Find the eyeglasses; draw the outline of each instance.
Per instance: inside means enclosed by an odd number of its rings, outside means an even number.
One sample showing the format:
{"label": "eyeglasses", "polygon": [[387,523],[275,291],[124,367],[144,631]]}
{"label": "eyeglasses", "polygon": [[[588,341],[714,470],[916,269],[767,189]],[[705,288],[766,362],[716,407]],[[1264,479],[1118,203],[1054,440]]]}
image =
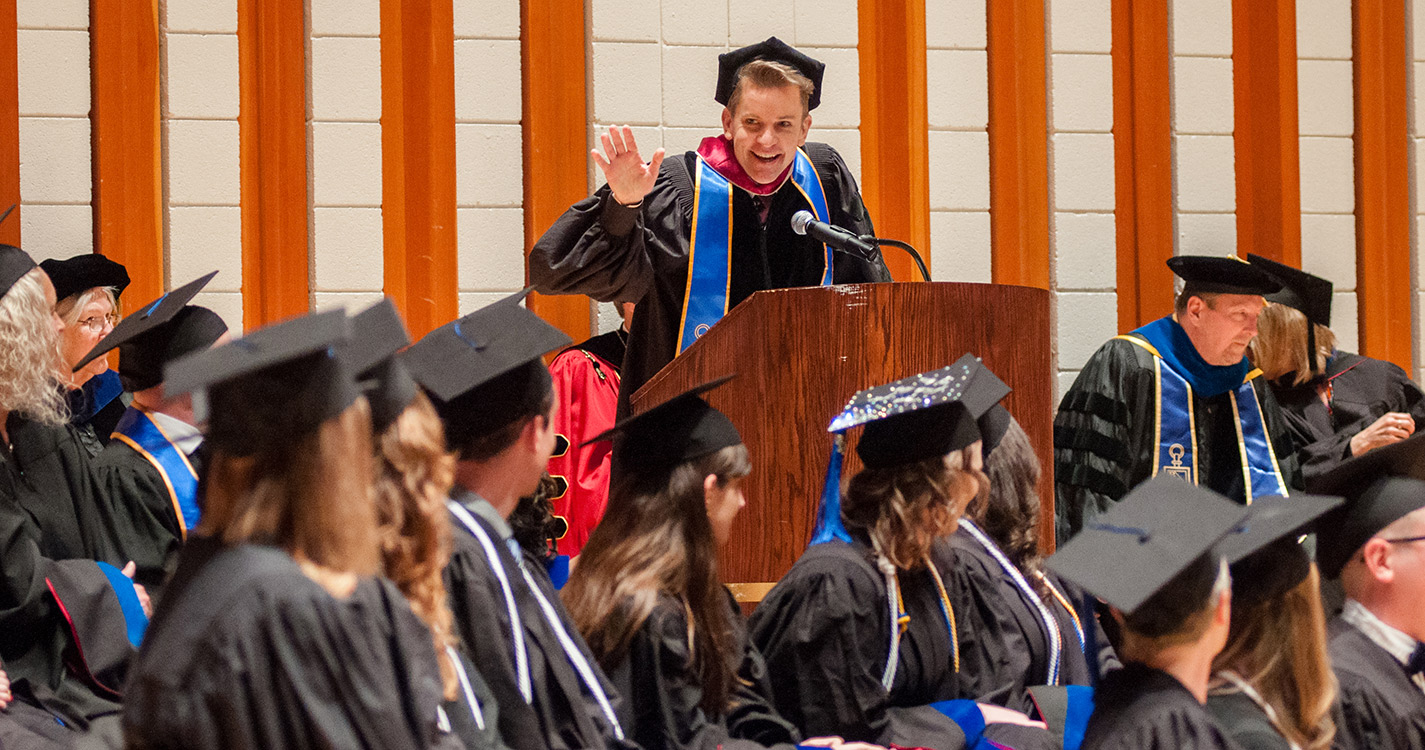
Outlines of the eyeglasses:
{"label": "eyeglasses", "polygon": [[87,328],[94,333],[102,332],[106,328],[111,328],[116,325],[119,320],[119,315],[113,312],[100,316],[93,316],[77,321],[77,325]]}

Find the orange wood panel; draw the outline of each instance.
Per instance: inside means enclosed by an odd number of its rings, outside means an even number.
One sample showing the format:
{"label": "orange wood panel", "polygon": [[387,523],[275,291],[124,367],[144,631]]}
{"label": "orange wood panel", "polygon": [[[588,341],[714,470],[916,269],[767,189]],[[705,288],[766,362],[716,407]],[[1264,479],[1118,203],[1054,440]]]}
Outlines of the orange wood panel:
{"label": "orange wood panel", "polygon": [[401,0],[381,0],[382,158],[385,291],[403,312],[413,339],[458,317],[454,50],[453,1],[435,0],[414,3]]}
{"label": "orange wood panel", "polygon": [[[523,103],[524,209],[525,249],[527,254],[541,234],[572,204],[589,195],[588,126],[585,5],[564,0],[521,0],[522,32]],[[532,294],[526,299],[528,308],[579,342],[591,333],[590,299],[582,295],[549,296]]]}
{"label": "orange wood panel", "polygon": [[[20,202],[18,77],[17,20],[17,4],[13,2],[0,2],[0,213]],[[21,208],[17,206],[14,211],[0,226],[0,243],[21,246],[20,221]]]}
{"label": "orange wood panel", "polygon": [[1048,288],[1050,280],[1045,9],[1043,0],[998,0],[987,4],[988,38],[990,201],[993,282]]}
{"label": "orange wood panel", "polygon": [[160,296],[165,288],[165,277],[162,220],[163,207],[159,85],[160,67],[158,0],[90,0],[91,95],[94,249],[126,267],[131,280],[125,298],[140,304]]}
{"label": "orange wood panel", "polygon": [[238,0],[238,29],[240,80],[240,141],[244,327],[249,330],[271,322],[306,313],[310,308],[306,100],[306,26],[303,3],[286,0]]}
{"label": "orange wood panel", "polygon": [[1234,128],[1238,253],[1253,252],[1297,267],[1301,261],[1300,181],[1298,117],[1298,91],[1295,0],[1233,0]]}
{"label": "orange wood panel", "polygon": [[[862,195],[879,236],[901,240],[914,245],[930,263],[930,233],[926,59],[926,0],[858,0],[858,53],[860,84]],[[921,279],[908,255],[892,250],[884,256],[894,279],[904,281]]]}
{"label": "orange wood panel", "polygon": [[1164,263],[1174,252],[1173,190],[1170,91],[1170,58],[1168,0],[1112,0],[1112,64],[1113,76],[1118,316],[1120,330],[1127,331],[1170,313],[1172,308],[1173,275]]}
{"label": "orange wood panel", "polygon": [[1355,100],[1355,184],[1358,292],[1361,353],[1373,357],[1388,360],[1413,373],[1413,354],[1410,241],[1409,128],[1408,63],[1405,4],[1396,0],[1357,0],[1352,3]]}

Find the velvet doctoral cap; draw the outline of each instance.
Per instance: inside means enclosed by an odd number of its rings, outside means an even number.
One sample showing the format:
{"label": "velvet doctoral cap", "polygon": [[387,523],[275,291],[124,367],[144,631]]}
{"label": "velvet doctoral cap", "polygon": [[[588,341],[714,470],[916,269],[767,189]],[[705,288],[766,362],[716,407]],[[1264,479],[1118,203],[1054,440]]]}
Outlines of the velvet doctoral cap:
{"label": "velvet doctoral cap", "polygon": [[1341,497],[1296,494],[1289,497],[1269,496],[1258,498],[1249,506],[1246,519],[1226,535],[1218,546],[1218,551],[1230,562],[1233,579],[1234,603],[1251,604],[1276,598],[1305,580],[1309,573],[1310,556],[1299,540],[1300,536],[1314,530],[1316,522],[1324,515],[1342,505],[1344,501]]}
{"label": "velvet doctoral cap", "polygon": [[1290,307],[1303,313],[1307,320],[1307,360],[1312,373],[1317,373],[1315,325],[1330,327],[1333,285],[1330,281],[1284,264],[1253,254],[1248,255],[1250,262],[1266,271],[1282,284],[1281,291],[1265,296],[1268,301]]}
{"label": "velvet doctoral cap", "polygon": [[738,81],[738,73],[743,66],[755,60],[764,60],[786,64],[798,71],[813,83],[813,91],[808,102],[808,109],[813,110],[819,105],[825,64],[804,54],[775,37],[770,37],[764,41],[719,55],[719,71],[715,99],[720,104],[727,105]]}
{"label": "velvet doctoral cap", "polygon": [[447,440],[452,449],[464,446],[474,438],[492,433],[524,416],[536,413],[552,389],[552,380],[541,356],[573,343],[570,338],[519,304],[529,290],[522,291],[434,330],[403,352],[399,360],[432,398],[446,428]]}
{"label": "velvet doctoral cap", "polygon": [[1107,511],[1086,523],[1082,531],[1044,562],[1046,567],[1129,615],[1204,558],[1221,557],[1213,548],[1247,517],[1247,508],[1183,480],[1164,475],[1145,481]]}
{"label": "velvet doctoral cap", "polygon": [[207,440],[214,448],[235,456],[249,456],[264,448],[287,445],[312,432],[350,406],[360,395],[344,351],[349,339],[348,319],[342,310],[304,316],[255,331],[225,345],[197,352],[173,362],[165,370],[166,396],[193,392],[196,418],[207,421]]}
{"label": "velvet doctoral cap", "polygon": [[130,279],[124,266],[97,253],[86,253],[62,260],[46,259],[39,264],[49,276],[55,288],[57,301],[96,287],[113,287],[117,297],[129,285]]}
{"label": "velvet doctoral cap", "polygon": [[1345,504],[1319,523],[1317,555],[1322,574],[1329,578],[1337,577],[1352,557],[1374,536],[1388,525],[1425,505],[1425,433],[1418,433],[1408,439],[1372,450],[1366,454],[1347,460],[1309,484],[1309,491],[1346,496]]}
{"label": "velvet doctoral cap", "polygon": [[73,367],[75,373],[95,359],[117,348],[120,353],[119,374],[125,389],[131,392],[145,390],[163,382],[164,368],[168,363],[192,352],[208,348],[228,330],[226,323],[210,309],[187,304],[218,274],[214,271],[165,294],[125,318]]}
{"label": "velvet doctoral cap", "polygon": [[409,334],[391,299],[387,297],[351,317],[352,341],[349,347],[351,366],[357,375],[358,383],[371,408],[373,428],[375,435],[384,432],[415,398],[418,387],[406,369],[396,358],[396,354],[410,343]]}
{"label": "velvet doctoral cap", "polygon": [[639,414],[624,420],[583,444],[618,438],[616,460],[622,471],[656,471],[671,468],[681,463],[742,443],[739,431],[725,415],[702,399],[701,395],[731,381],[736,375],[729,375],[699,385]]}
{"label": "velvet doctoral cap", "polygon": [[1264,296],[1276,293],[1281,289],[1281,284],[1265,271],[1235,256],[1216,256],[1180,255],[1168,259],[1166,263],[1173,272],[1200,292],[1209,293],[1243,294]]}

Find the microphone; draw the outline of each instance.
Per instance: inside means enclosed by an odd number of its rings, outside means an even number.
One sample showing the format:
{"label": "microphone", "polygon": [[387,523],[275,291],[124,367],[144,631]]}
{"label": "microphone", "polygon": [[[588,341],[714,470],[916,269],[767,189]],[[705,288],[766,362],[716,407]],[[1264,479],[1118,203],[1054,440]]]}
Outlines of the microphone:
{"label": "microphone", "polygon": [[813,213],[807,210],[799,210],[792,216],[791,227],[795,233],[811,237],[833,248],[854,254],[868,260],[876,260],[881,253],[877,247],[846,230],[828,223],[816,220]]}

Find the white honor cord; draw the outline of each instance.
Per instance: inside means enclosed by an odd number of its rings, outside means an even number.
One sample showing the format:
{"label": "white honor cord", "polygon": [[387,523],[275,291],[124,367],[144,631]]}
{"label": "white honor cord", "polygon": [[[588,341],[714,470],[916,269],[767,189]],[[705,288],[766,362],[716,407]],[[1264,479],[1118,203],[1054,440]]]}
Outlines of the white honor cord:
{"label": "white honor cord", "polygon": [[887,661],[882,678],[882,685],[888,692],[892,689],[898,666],[898,653],[900,637],[898,599],[899,601],[898,581],[894,566],[884,556],[877,552],[877,566],[886,578],[890,627],[890,636]]}
{"label": "white honor cord", "polygon": [[1050,651],[1046,685],[1059,685],[1062,634],[1056,618],[1018,569],[986,534],[967,518],[961,518],[960,523],[993,558],[1010,577],[1026,599],[1032,603],[1045,626]]}
{"label": "white honor cord", "polygon": [[546,598],[522,562],[518,565],[525,580],[570,661],[599,705],[609,723],[616,738],[622,742],[625,738],[624,733],[607,696],[603,690],[591,666],[564,627],[558,613]]}
{"label": "white honor cord", "polygon": [[501,560],[493,542],[485,531],[468,511],[458,503],[448,499],[447,506],[462,524],[483,548],[488,561],[501,586],[510,621],[518,684],[521,695],[528,705],[532,700],[532,689],[527,648],[524,640],[523,629],[516,606],[512,590]]}
{"label": "white honor cord", "polygon": [[456,650],[451,646],[447,645],[445,649],[455,671],[465,696],[470,707],[473,718],[478,728],[483,732],[486,728],[481,711],[481,707],[472,687],[465,669]]}

